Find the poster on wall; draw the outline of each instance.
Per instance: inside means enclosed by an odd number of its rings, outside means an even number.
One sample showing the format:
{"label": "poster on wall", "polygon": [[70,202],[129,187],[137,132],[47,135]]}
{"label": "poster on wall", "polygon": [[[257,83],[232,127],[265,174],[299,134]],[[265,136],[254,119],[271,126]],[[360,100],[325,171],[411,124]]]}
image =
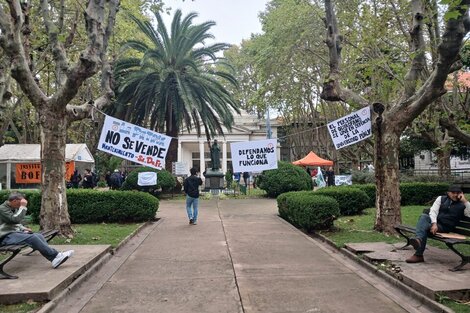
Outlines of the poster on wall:
{"label": "poster on wall", "polygon": [[331,122],[327,126],[333,142],[337,150],[359,142],[371,136],[372,134],[370,107],[367,107]]}
{"label": "poster on wall", "polygon": [[[18,184],[41,184],[41,163],[17,163],[15,171],[15,182]],[[65,181],[69,181],[75,169],[75,161],[66,162],[66,166]]]}
{"label": "poster on wall", "polygon": [[158,169],[164,168],[166,155],[172,138],[170,137],[112,117],[106,116],[99,140],[98,149],[102,151],[133,162]]}
{"label": "poster on wall", "polygon": [[258,172],[266,170],[277,169],[278,166],[277,161],[277,153],[276,149],[277,143],[277,139],[269,139],[265,140],[231,143],[232,164],[234,173],[239,172]]}

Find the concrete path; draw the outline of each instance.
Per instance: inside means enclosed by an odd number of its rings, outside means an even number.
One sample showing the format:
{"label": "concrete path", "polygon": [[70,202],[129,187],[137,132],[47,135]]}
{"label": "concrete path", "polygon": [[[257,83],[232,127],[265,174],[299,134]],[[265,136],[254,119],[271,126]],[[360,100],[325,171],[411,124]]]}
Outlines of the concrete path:
{"label": "concrete path", "polygon": [[203,313],[300,312],[430,312],[417,301],[366,271],[340,254],[302,233],[278,217],[275,200],[262,199],[232,200],[201,201],[199,225],[188,225],[183,201],[162,201],[159,213],[161,220],[143,231],[117,252],[115,256],[75,291],[65,296],[65,300],[43,308],[42,312],[80,312],[84,313],[115,312]]}

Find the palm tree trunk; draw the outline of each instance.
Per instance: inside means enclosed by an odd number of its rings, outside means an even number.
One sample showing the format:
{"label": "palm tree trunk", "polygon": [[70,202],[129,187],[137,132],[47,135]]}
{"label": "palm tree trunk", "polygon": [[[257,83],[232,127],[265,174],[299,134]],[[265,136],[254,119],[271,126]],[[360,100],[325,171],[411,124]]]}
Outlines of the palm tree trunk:
{"label": "palm tree trunk", "polygon": [[178,150],[177,152],[178,146],[178,140],[176,139],[178,136],[178,130],[174,129],[173,129],[166,132],[166,135],[172,137],[173,139],[171,140],[165,164],[165,169],[171,173],[172,171],[172,164],[177,161],[177,156]]}

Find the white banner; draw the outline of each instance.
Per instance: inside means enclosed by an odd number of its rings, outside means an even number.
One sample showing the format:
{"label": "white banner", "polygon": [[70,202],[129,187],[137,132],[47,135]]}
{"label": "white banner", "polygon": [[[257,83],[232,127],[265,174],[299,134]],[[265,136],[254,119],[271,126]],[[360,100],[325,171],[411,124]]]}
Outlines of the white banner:
{"label": "white banner", "polygon": [[372,135],[371,124],[371,115],[370,108],[367,107],[343,117],[332,122],[328,123],[328,129],[334,144],[337,150],[366,139]]}
{"label": "white banner", "polygon": [[352,175],[335,175],[335,186],[346,185],[352,185]]}
{"label": "white banner", "polygon": [[112,117],[106,116],[102,130],[98,146],[99,150],[109,153],[127,160],[158,169],[165,168],[165,158],[171,141],[171,137],[164,135]]}
{"label": "white banner", "polygon": [[141,186],[152,186],[157,185],[157,173],[153,172],[139,172],[138,175],[138,185]]}
{"label": "white banner", "polygon": [[276,149],[277,143],[277,139],[269,139],[265,140],[231,143],[232,164],[234,173],[239,172],[257,172],[265,170],[277,169],[277,153]]}

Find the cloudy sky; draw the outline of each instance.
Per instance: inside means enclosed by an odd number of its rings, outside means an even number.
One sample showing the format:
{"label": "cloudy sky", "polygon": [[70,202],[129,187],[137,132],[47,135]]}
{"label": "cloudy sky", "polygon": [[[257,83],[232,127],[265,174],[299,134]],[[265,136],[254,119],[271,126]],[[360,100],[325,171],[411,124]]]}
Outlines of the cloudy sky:
{"label": "cloudy sky", "polygon": [[[212,33],[215,37],[215,42],[223,42],[231,44],[239,44],[244,39],[250,38],[251,33],[261,33],[261,25],[258,18],[259,12],[264,11],[266,4],[268,0],[173,0],[167,0],[164,4],[174,10],[178,8],[182,10],[184,16],[190,12],[195,12],[199,14],[198,18],[193,21],[199,23],[211,20],[216,22],[216,26],[212,28]],[[164,19],[169,22],[172,19],[169,17]]]}

